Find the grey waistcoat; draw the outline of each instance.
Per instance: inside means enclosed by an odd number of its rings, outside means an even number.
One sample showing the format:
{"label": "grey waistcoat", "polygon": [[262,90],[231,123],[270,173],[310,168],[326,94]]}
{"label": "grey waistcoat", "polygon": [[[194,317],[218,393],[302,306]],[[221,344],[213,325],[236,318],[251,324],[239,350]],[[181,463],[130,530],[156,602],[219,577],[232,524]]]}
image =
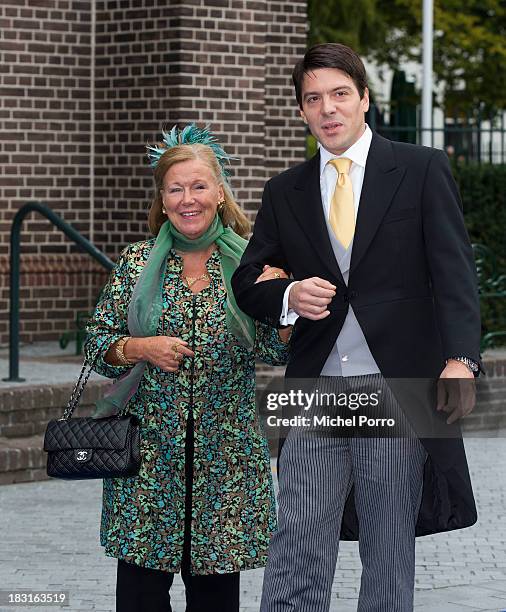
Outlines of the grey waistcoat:
{"label": "grey waistcoat", "polygon": [[[334,346],[328,357],[320,375],[329,376],[353,376],[376,373],[380,371],[371,353],[362,330],[350,305],[345,321]],[[328,233],[331,242],[335,257],[341,271],[344,281],[348,285],[349,272],[353,241],[346,250],[335,236],[329,224],[328,219],[326,219]]]}

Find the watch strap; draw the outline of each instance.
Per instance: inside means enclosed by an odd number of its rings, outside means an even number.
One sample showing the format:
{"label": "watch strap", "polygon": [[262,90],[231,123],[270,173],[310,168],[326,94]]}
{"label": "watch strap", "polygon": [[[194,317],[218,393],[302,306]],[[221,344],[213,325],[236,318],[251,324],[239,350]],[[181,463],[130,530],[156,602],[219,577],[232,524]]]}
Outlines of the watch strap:
{"label": "watch strap", "polygon": [[447,363],[451,359],[462,363],[467,366],[470,371],[474,374],[478,373],[480,370],[480,364],[472,359],[468,357],[464,356],[452,356],[447,359]]}

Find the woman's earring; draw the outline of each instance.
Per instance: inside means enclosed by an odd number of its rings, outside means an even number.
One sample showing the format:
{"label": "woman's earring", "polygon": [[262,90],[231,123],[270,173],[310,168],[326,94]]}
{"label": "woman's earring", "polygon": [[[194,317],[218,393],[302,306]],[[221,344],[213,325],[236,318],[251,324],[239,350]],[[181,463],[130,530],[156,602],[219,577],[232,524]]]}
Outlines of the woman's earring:
{"label": "woman's earring", "polygon": [[225,200],[223,199],[218,202],[218,212],[221,212],[223,209],[225,204]]}
{"label": "woman's earring", "polygon": [[162,212],[163,214],[167,214],[167,212],[165,208],[166,207],[162,207]]}

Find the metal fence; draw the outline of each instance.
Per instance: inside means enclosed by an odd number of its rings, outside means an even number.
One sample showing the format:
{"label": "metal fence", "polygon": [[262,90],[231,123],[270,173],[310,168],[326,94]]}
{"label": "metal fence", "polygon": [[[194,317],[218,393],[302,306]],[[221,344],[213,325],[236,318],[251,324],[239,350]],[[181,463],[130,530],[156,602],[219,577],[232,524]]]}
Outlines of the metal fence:
{"label": "metal fence", "polygon": [[408,112],[399,112],[399,109],[379,107],[372,104],[365,118],[371,128],[375,130],[380,134],[392,140],[421,144],[423,131],[429,131],[431,135],[431,146],[445,150],[450,157],[454,157],[457,161],[465,163],[471,162],[501,164],[506,163],[506,131],[505,112],[494,117],[474,116],[462,116],[446,117],[442,109],[436,109],[432,128],[426,129],[421,127],[420,114],[418,107]]}

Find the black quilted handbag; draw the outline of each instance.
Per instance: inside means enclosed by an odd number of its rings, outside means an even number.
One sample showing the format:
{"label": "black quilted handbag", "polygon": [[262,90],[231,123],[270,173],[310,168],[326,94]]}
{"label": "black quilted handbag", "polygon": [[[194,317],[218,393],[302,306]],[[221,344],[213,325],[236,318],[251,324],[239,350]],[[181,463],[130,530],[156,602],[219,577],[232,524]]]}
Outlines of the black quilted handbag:
{"label": "black quilted handbag", "polygon": [[79,402],[83,390],[91,372],[91,366],[83,380],[86,367],[85,363],[62,417],[49,422],[46,429],[44,441],[44,450],[48,453],[47,464],[47,474],[52,477],[66,479],[85,479],[133,476],[138,474],[140,466],[140,434],[139,421],[135,415],[126,414],[100,418],[84,417],[72,418],[73,412]]}

